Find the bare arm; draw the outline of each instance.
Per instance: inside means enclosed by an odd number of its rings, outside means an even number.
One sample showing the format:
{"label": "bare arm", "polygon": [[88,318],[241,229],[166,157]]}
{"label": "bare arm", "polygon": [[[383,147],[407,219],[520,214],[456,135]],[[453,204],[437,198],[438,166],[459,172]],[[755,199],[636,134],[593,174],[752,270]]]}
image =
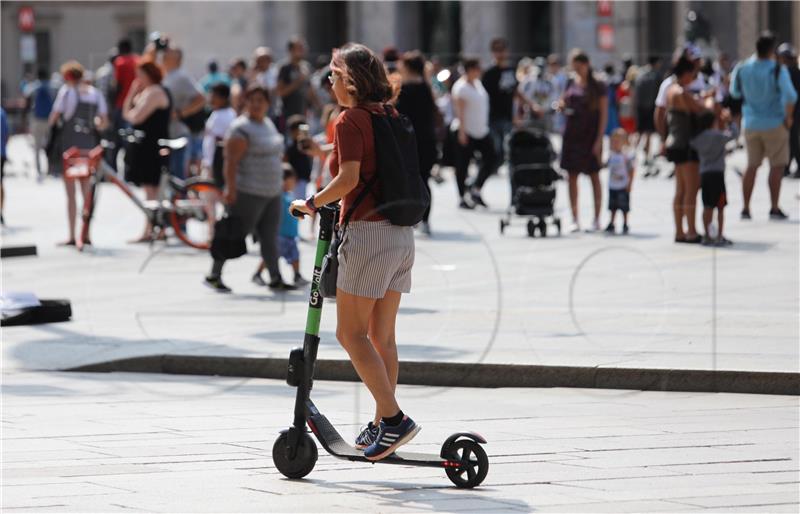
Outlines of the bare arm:
{"label": "bare arm", "polygon": [[361,162],[357,161],[341,162],[338,174],[333,179],[323,190],[314,195],[315,204],[318,206],[326,205],[334,202],[342,198],[353,190],[359,184]]}
{"label": "bare arm", "polygon": [[159,108],[166,107],[166,99],[162,93],[156,92],[151,89],[144,90],[136,100],[135,106],[133,101],[136,94],[135,88],[131,88],[123,104],[123,118],[130,123],[135,125],[144,122],[153,112]]}
{"label": "bare arm", "polygon": [[657,106],[654,112],[654,123],[656,131],[662,138],[666,138],[666,108]]}
{"label": "bare arm", "polygon": [[236,196],[236,171],[242,158],[246,152],[248,147],[248,143],[246,138],[234,136],[229,138],[225,142],[223,172],[225,179],[225,199],[226,203],[231,204],[235,202]]}
{"label": "bare arm", "polygon": [[308,77],[301,71],[300,75],[293,82],[289,83],[285,83],[279,78],[277,82],[276,93],[279,96],[284,97],[290,94],[299,88],[304,84]]}
{"label": "bare arm", "polygon": [[185,118],[198,112],[204,108],[205,104],[205,97],[201,94],[197,94],[187,106],[182,109],[177,113],[180,118]]}

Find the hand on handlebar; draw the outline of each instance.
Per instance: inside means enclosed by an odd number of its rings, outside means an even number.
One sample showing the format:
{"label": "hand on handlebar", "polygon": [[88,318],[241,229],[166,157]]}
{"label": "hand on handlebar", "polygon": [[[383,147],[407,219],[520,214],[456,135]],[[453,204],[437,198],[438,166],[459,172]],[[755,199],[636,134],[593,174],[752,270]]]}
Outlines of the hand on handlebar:
{"label": "hand on handlebar", "polygon": [[311,210],[306,204],[305,200],[300,199],[292,201],[290,205],[289,212],[293,217],[301,219],[308,215],[312,214]]}

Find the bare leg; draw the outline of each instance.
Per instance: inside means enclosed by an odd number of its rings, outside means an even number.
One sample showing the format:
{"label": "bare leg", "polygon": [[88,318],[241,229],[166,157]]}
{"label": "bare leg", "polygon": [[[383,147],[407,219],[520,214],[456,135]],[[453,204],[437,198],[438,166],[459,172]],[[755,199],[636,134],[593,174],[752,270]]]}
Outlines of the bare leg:
{"label": "bare leg", "polygon": [[683,228],[683,201],[685,186],[684,182],[686,170],[684,164],[677,164],[675,167],[675,193],[673,201],[673,212],[675,228],[675,239],[683,239],[685,235]]}
{"label": "bare leg", "polygon": [[723,238],[724,216],[724,207],[718,207],[717,209],[718,227],[718,236],[721,240]]}
{"label": "bare leg", "polygon": [[579,222],[578,193],[578,186],[577,182],[578,178],[578,173],[568,173],[568,185],[571,211],[572,211],[573,220],[576,224]]}
{"label": "bare leg", "polygon": [[683,209],[687,220],[687,236],[694,239],[697,235],[696,224],[696,209],[697,197],[700,185],[699,168],[698,163],[687,163],[687,171],[685,174],[685,192]]}
{"label": "bare leg", "polygon": [[[144,185],[143,188],[145,195],[146,200],[153,200],[157,199],[158,195],[158,187],[151,185]],[[152,237],[152,226],[148,220],[145,225],[144,231],[141,239],[147,239]]]}
{"label": "bare leg", "polygon": [[743,195],[743,210],[749,212],[750,202],[754,186],[756,175],[757,167],[748,167],[746,170],[742,179]]}
{"label": "bare leg", "polygon": [[[395,324],[401,298],[401,293],[394,291],[388,291],[382,299],[376,301],[369,323],[369,340],[382,359],[393,392],[395,391],[398,379],[399,367],[395,330]],[[377,425],[380,420],[377,408],[373,422]]]}
{"label": "bare leg", "polygon": [[337,309],[337,338],[342,346],[348,353],[352,363],[358,374],[369,390],[376,402],[377,412],[380,417],[390,417],[395,415],[401,410],[394,397],[394,388],[386,370],[385,363],[368,338],[369,324],[376,301],[375,299],[356,296],[337,289],[336,305]]}
{"label": "bare leg", "polygon": [[[712,221],[713,215],[713,208],[704,207],[702,217],[703,223],[705,236],[711,238],[709,228]],[[721,236],[721,230],[720,233]]]}
{"label": "bare leg", "polygon": [[68,242],[75,242],[75,226],[77,209],[76,202],[75,179],[64,178],[67,197],[68,223],[68,231],[69,235]]}
{"label": "bare leg", "polygon": [[598,172],[590,174],[590,175],[594,198],[594,223],[599,226],[601,210],[602,206],[602,188]]}
{"label": "bare leg", "polygon": [[771,208],[773,210],[777,210],[780,196],[780,192],[784,169],[781,167],[773,167],[770,171],[769,179],[768,180],[770,192]]}

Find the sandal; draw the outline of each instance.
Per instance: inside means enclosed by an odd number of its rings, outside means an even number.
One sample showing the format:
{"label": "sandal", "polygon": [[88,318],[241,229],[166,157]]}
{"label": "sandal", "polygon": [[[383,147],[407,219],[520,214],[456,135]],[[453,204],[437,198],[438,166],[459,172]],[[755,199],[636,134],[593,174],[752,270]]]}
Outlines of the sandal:
{"label": "sandal", "polygon": [[690,244],[697,244],[701,243],[703,238],[699,234],[692,237],[686,236],[685,238],[682,242]]}
{"label": "sandal", "polygon": [[57,243],[57,246],[63,247],[66,246],[76,246],[76,242],[75,239],[72,239]]}

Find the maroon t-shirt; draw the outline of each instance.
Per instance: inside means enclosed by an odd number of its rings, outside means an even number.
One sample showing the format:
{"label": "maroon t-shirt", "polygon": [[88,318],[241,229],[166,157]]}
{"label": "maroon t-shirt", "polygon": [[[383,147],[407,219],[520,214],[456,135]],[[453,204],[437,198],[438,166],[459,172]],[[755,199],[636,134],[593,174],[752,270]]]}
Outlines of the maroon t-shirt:
{"label": "maroon t-shirt", "polygon": [[[349,108],[342,111],[337,118],[334,125],[334,145],[330,162],[330,171],[333,178],[338,174],[341,163],[352,161],[361,162],[359,184],[342,199],[340,222],[344,220],[345,215],[360,193],[376,172],[376,157],[371,117],[371,112],[382,113],[384,109],[379,105],[366,106],[369,112],[363,108]],[[350,221],[364,220],[369,221],[378,221],[387,219],[375,210],[376,206],[376,197],[379,190],[379,184],[377,180],[372,187],[372,191],[368,193],[355,210]]]}

